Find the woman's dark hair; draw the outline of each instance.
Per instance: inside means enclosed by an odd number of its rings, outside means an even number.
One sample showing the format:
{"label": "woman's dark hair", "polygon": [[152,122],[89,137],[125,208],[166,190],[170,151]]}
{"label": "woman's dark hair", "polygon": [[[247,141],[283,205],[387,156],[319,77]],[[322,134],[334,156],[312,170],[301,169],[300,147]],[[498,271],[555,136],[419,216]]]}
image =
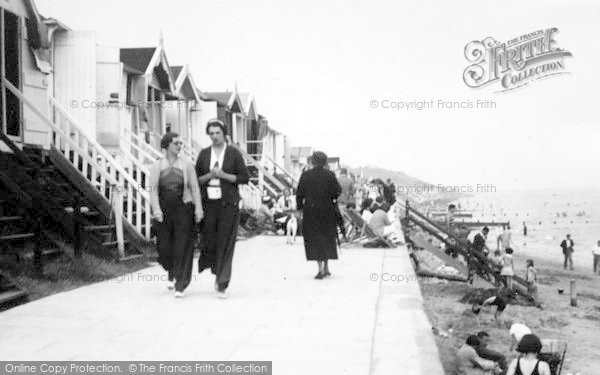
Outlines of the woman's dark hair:
{"label": "woman's dark hair", "polygon": [[506,253],[509,254],[513,254],[513,249],[509,247],[508,246],[505,250]]}
{"label": "woman's dark hair", "polygon": [[470,335],[466,340],[466,344],[473,347],[477,347],[480,343],[478,336],[474,335]]}
{"label": "woman's dark hair", "polygon": [[362,202],[361,207],[361,211],[360,209],[361,215],[363,211],[370,208],[370,207],[373,203],[373,199],[369,198],[367,198]]}
{"label": "woman's dark hair", "polygon": [[172,142],[174,138],[179,137],[179,134],[174,132],[167,132],[162,138],[160,143],[161,149],[167,149],[168,147]]}
{"label": "woman's dark hair", "polygon": [[227,130],[224,123],[220,120],[216,119],[215,119],[208,121],[208,122],[206,126],[206,133],[208,136],[209,132],[209,128],[212,127],[219,127],[222,131],[224,136],[228,135],[227,134]]}
{"label": "woman's dark hair", "polygon": [[534,261],[531,259],[527,259],[526,262],[528,267],[534,267]]}
{"label": "woman's dark hair", "polygon": [[324,153],[319,151],[315,151],[312,155],[312,163],[314,167],[320,167],[320,168],[324,167],[327,162],[327,155]]}
{"label": "woman's dark hair", "polygon": [[524,354],[529,353],[533,353],[537,354],[541,351],[542,345],[540,339],[536,335],[532,334],[527,334],[523,336],[516,349],[519,352]]}

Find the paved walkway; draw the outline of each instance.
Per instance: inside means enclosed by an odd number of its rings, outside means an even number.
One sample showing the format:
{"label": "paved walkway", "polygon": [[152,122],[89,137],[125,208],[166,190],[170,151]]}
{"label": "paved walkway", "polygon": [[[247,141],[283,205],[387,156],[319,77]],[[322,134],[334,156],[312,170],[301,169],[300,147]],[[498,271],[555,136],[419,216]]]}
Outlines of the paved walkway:
{"label": "paved walkway", "polygon": [[[219,300],[213,288],[214,278],[207,271],[195,276],[183,299],[174,299],[172,293],[166,290],[165,273],[158,265],[120,278],[55,295],[0,313],[0,360],[273,360],[273,374],[420,374],[435,375],[443,373],[430,327],[422,307],[422,298],[405,247],[390,250],[354,248],[342,250],[341,260],[331,262],[332,278],[314,281],[317,264],[305,262],[302,238],[293,246],[285,244],[285,237],[257,237],[237,244],[229,299]],[[396,274],[400,282],[382,280],[391,280]]]}

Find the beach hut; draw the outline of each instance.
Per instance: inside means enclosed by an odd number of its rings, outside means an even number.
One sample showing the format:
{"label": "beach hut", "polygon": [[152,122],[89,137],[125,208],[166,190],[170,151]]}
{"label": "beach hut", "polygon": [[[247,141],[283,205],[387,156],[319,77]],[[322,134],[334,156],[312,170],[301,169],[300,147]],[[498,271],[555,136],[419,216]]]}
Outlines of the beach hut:
{"label": "beach hut", "polygon": [[291,147],[290,154],[292,169],[291,167],[291,172],[293,176],[298,180],[303,171],[306,167],[308,163],[307,159],[312,155],[313,151],[312,147]]}
{"label": "beach hut", "polygon": [[206,133],[206,125],[210,119],[219,118],[218,105],[217,101],[209,98],[197,88],[196,91],[198,94],[199,100],[195,103],[191,109],[192,124],[191,133],[191,142],[194,149],[198,150],[210,146],[211,142],[209,137]]}
{"label": "beach hut", "polygon": [[[0,44],[2,48],[1,68],[3,78],[31,101],[44,114],[48,109],[47,95],[53,84],[52,65],[52,36],[55,31],[66,27],[54,19],[45,19],[39,13],[33,1],[29,0],[20,1],[4,1],[0,7],[2,26],[0,32]],[[48,149],[50,144],[49,129],[38,116],[34,114],[30,108],[26,107],[12,91],[7,89],[3,81],[0,102],[1,132],[19,146],[26,144]],[[7,146],[0,142],[0,151],[8,151]]]}
{"label": "beach hut", "polygon": [[172,75],[175,81],[175,90],[173,94],[167,94],[166,119],[166,129],[172,131],[179,133],[185,142],[191,143],[192,129],[194,125],[192,114],[192,110],[196,104],[200,99],[191,73],[188,65],[183,66],[175,66],[171,67]]}
{"label": "beach hut", "polygon": [[238,145],[245,150],[245,134],[238,134],[238,124],[244,124],[244,119],[243,106],[239,96],[236,91],[232,92],[227,91],[225,92],[209,92],[205,93],[206,101],[214,101],[217,105],[217,118],[224,122],[225,125],[233,143]]}
{"label": "beach hut", "polygon": [[134,106],[139,114],[136,119],[136,127],[156,149],[160,149],[160,138],[168,131],[166,119],[167,98],[176,98],[175,80],[161,41],[157,47],[135,48],[120,48],[120,61],[128,72],[128,91],[131,95],[127,103]]}

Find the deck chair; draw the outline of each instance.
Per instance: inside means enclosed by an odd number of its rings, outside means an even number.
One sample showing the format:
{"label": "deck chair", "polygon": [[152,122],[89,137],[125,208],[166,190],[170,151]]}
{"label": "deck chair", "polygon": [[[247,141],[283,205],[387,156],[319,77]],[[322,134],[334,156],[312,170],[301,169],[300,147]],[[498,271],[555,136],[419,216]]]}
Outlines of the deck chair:
{"label": "deck chair", "polygon": [[357,230],[360,230],[361,237],[366,237],[381,243],[386,247],[392,248],[396,247],[390,240],[382,236],[379,236],[362,218],[356,211],[349,209],[343,209],[346,215]]}
{"label": "deck chair", "polygon": [[562,371],[562,368],[567,349],[567,342],[563,340],[555,339],[542,339],[542,348],[538,356],[539,359],[544,361],[548,363],[551,371],[551,375],[560,375]]}

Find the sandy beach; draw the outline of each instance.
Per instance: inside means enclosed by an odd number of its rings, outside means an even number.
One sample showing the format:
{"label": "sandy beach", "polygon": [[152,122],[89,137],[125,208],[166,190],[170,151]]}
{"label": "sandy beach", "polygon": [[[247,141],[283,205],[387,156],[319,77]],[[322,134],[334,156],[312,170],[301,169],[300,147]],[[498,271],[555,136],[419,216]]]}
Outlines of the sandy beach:
{"label": "sandy beach", "polygon": [[[528,306],[508,305],[501,319],[527,324],[540,338],[565,340],[569,345],[561,374],[600,375],[600,362],[596,358],[600,340],[598,336],[600,324],[600,276],[593,274],[592,265],[593,258],[591,252],[593,244],[600,238],[598,231],[598,217],[594,215],[578,216],[568,213],[566,218],[559,212],[559,219],[546,213],[532,211],[528,220],[528,235],[523,237],[521,221],[516,221],[519,216],[526,217],[526,213],[516,211],[501,215],[496,205],[496,210],[489,210],[487,215],[480,215],[485,218],[498,218],[512,217],[511,223],[519,223],[513,227],[515,274],[524,276],[526,259],[533,259],[538,273],[538,291],[542,309]],[[470,311],[470,305],[458,302],[464,295],[475,288],[493,288],[490,284],[477,280],[473,285],[457,282],[445,282],[420,285],[425,301],[425,308],[433,326],[441,330],[444,334],[435,336],[446,373],[455,374],[455,354],[469,334],[485,331],[490,334],[492,348],[506,355],[508,359],[516,358],[517,352],[509,353],[510,339],[507,327],[500,326],[493,321],[494,308],[484,309],[477,319]],[[574,257],[575,271],[563,270],[563,256],[559,245],[565,233],[571,233],[576,243]],[[576,307],[570,306],[569,288],[571,279],[575,280],[578,298]],[[496,247],[494,231],[488,237],[488,247],[493,251]],[[563,288],[563,295],[557,292]]]}

